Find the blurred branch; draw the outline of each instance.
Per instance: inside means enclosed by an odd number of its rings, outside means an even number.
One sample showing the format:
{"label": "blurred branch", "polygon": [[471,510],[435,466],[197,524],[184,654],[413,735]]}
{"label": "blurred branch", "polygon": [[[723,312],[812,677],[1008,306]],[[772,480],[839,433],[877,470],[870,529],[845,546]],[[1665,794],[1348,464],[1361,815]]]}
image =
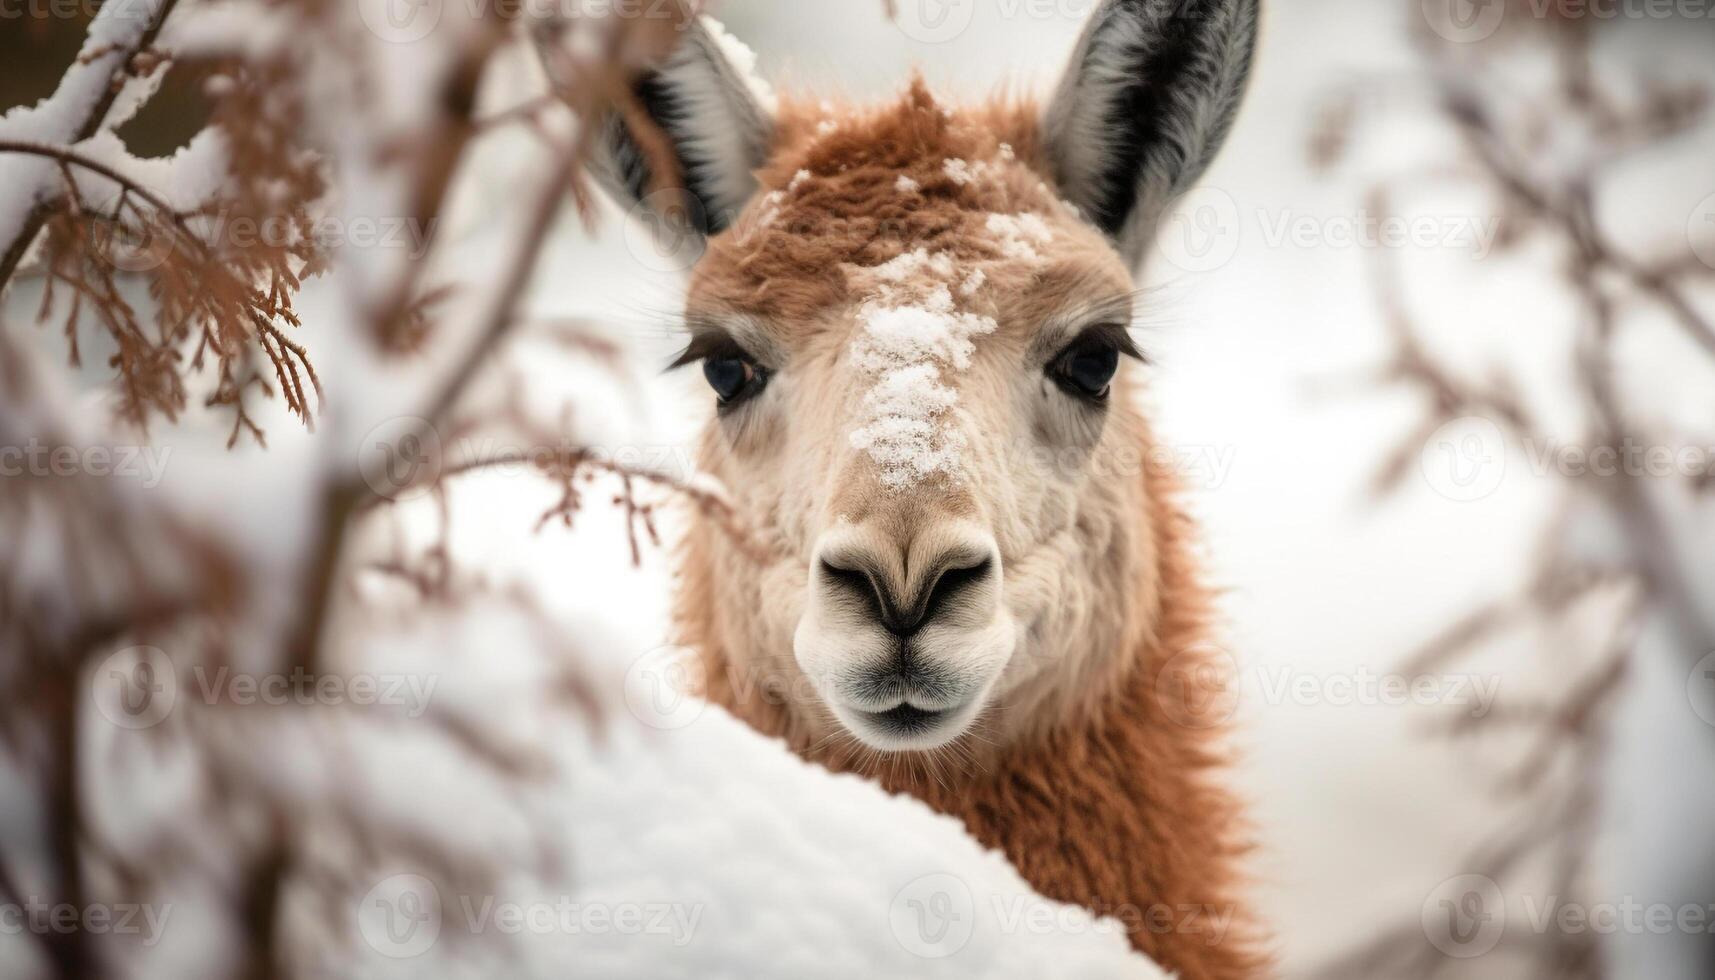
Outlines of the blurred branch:
{"label": "blurred branch", "polygon": [[[89,88],[94,97],[85,110],[66,119],[53,118],[61,132],[53,134],[56,142],[79,143],[98,133],[121,90],[122,74],[130,70],[133,59],[152,45],[175,7],[177,0],[141,0],[153,8],[134,3],[109,3],[101,8],[90,28],[91,37],[110,28],[112,23],[139,16],[145,18],[143,27],[130,42],[84,54],[66,74],[54,96],[55,101],[64,93],[69,98],[81,97],[81,89]],[[38,202],[27,214],[17,236],[0,248],[0,294],[4,291],[28,249],[43,227],[51,208]]]}
{"label": "blurred branch", "polygon": [[[1514,881],[1540,856],[1552,876],[1552,894],[1573,895],[1588,887],[1601,810],[1600,782],[1610,743],[1608,716],[1631,668],[1640,631],[1651,615],[1666,619],[1688,664],[1715,648],[1715,617],[1687,550],[1708,528],[1678,526],[1661,501],[1667,489],[1697,490],[1689,476],[1681,483],[1621,467],[1611,475],[1565,476],[1554,489],[1560,500],[1538,530],[1534,561],[1522,589],[1470,609],[1409,653],[1404,669],[1414,675],[1443,670],[1509,631],[1563,620],[1605,596],[1619,599],[1591,662],[1567,668],[1569,650],[1553,650],[1558,690],[1534,701],[1499,701],[1487,715],[1454,719],[1437,730],[1463,738],[1502,732],[1523,742],[1496,788],[1520,813],[1513,826],[1491,834],[1461,861],[1458,872]],[[1504,248],[1533,233],[1551,242],[1564,258],[1557,269],[1559,286],[1575,303],[1580,321],[1568,333],[1573,398],[1583,411],[1584,447],[1668,444],[1640,430],[1623,400],[1614,348],[1621,333],[1620,298],[1640,298],[1664,310],[1715,372],[1715,326],[1689,297],[1685,284],[1710,272],[1689,251],[1646,264],[1612,242],[1597,220],[1594,192],[1606,172],[1635,154],[1681,136],[1703,118],[1709,93],[1657,85],[1640,71],[1630,85],[1602,85],[1593,61],[1589,26],[1552,20],[1515,44],[1550,53],[1553,72],[1545,92],[1503,82],[1511,46],[1446,44],[1420,23],[1415,38],[1434,95],[1429,104],[1457,141],[1461,171],[1498,198]],[[1472,415],[1492,421],[1512,438],[1550,445],[1543,412],[1527,403],[1509,372],[1496,364],[1474,382],[1423,341],[1430,334],[1408,302],[1401,257],[1385,248],[1369,251],[1377,299],[1393,351],[1370,383],[1422,393],[1429,409],[1379,465],[1371,490],[1378,497],[1398,491],[1430,436],[1445,424]],[[1428,942],[1415,910],[1408,920],[1322,966],[1314,975],[1335,980],[1363,980],[1375,976],[1429,978],[1452,972],[1457,963]],[[1556,931],[1525,937],[1508,930],[1497,950],[1534,962],[1537,976],[1568,980],[1602,980],[1605,968],[1596,935]],[[1331,167],[1343,156],[1362,117],[1355,95],[1344,94],[1321,115],[1308,146],[1316,166]],[[1573,546],[1574,521],[1591,519],[1586,504],[1615,521],[1625,544],[1617,556],[1592,556]],[[1583,156],[1550,155],[1562,130],[1595,138]],[[1376,214],[1393,215],[1393,188],[1385,181],[1371,190],[1367,204]],[[1609,90],[1640,93],[1631,105],[1617,103]],[[1444,179],[1445,169],[1423,168],[1420,179]]]}

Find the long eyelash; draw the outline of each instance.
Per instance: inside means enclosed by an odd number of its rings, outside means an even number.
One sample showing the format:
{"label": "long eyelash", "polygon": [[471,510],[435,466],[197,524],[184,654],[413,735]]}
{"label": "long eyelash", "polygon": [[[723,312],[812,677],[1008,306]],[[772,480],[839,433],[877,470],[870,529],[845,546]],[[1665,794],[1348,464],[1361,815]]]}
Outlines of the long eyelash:
{"label": "long eyelash", "polygon": [[1111,322],[1095,324],[1081,331],[1059,351],[1051,361],[1057,360],[1068,352],[1092,341],[1099,342],[1114,349],[1119,353],[1145,364],[1151,363],[1148,357],[1137,344],[1124,323]]}
{"label": "long eyelash", "polygon": [[664,370],[669,371],[716,356],[741,356],[754,362],[754,358],[746,351],[726,332],[717,328],[703,328],[695,331],[689,343]]}

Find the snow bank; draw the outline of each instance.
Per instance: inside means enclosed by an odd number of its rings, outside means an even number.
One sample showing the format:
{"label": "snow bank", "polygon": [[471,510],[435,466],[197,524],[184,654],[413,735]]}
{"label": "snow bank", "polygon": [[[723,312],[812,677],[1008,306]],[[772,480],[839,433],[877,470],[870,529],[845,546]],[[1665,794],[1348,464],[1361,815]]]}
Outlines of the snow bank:
{"label": "snow bank", "polygon": [[670,898],[702,908],[695,930],[682,937],[588,936],[578,943],[577,962],[589,975],[649,978],[721,976],[793,977],[1166,977],[1131,951],[1119,924],[1037,896],[1003,857],[976,844],[959,823],[911,799],[888,797],[872,783],[809,766],[712,705],[673,732],[628,725],[580,768],[572,812],[582,897],[610,905]]}

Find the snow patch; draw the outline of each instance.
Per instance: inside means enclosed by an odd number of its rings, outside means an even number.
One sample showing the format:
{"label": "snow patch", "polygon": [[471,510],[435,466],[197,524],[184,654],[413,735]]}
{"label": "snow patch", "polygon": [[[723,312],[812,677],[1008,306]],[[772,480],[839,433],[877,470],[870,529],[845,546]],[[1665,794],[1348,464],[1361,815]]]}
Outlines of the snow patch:
{"label": "snow patch", "polygon": [[778,99],[769,83],[756,72],[757,56],[751,48],[726,30],[722,23],[707,15],[701,15],[700,20],[720,48],[722,53],[737,71],[759,103],[771,114],[778,112]]}
{"label": "snow patch", "polygon": [[[875,377],[863,400],[863,423],[849,436],[852,447],[866,452],[880,468],[883,485],[900,490],[937,473],[957,477],[965,438],[950,418],[959,400],[945,372],[968,370],[974,350],[974,338],[996,330],[994,318],[957,309],[949,284],[957,278],[957,269],[950,255],[917,248],[868,270],[878,284],[874,295],[859,308],[861,330],[850,348],[855,366]],[[983,282],[980,269],[964,278],[959,294],[969,296],[964,286]]]}
{"label": "snow patch", "polygon": [[1041,258],[1034,246],[1048,243],[1052,238],[1052,231],[1040,215],[1028,212],[1016,214],[990,214],[985,223],[985,230],[998,238],[1002,253],[1008,257],[1033,261]]}
{"label": "snow patch", "polygon": [[981,269],[975,269],[968,275],[959,288],[960,295],[967,297],[973,296],[986,282],[986,273]]}
{"label": "snow patch", "polygon": [[982,167],[980,162],[974,166],[965,160],[957,158],[947,158],[943,164],[943,171],[946,176],[961,186],[969,184],[980,175]]}

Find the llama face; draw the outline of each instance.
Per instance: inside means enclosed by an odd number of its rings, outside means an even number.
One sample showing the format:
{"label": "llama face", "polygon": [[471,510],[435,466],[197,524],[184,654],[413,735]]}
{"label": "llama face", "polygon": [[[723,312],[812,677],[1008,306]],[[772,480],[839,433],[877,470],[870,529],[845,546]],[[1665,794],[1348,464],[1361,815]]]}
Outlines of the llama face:
{"label": "llama face", "polygon": [[1098,470],[1091,458],[1142,437],[1125,403],[1132,387],[1131,280],[1120,256],[993,127],[1003,116],[942,110],[920,87],[898,105],[838,122],[805,118],[805,139],[764,174],[764,190],[708,249],[687,301],[694,336],[686,356],[701,363],[715,408],[704,439],[704,461],[750,514],[767,514],[789,557],[771,596],[791,635],[792,657],[823,706],[850,734],[879,749],[932,748],[964,732],[996,694],[1031,677],[1063,652],[1039,631],[1052,620],[1031,581],[1089,577],[1086,548],[1068,546]]}
{"label": "llama face", "polygon": [[[712,411],[699,448],[702,466],[723,482],[742,517],[778,544],[772,563],[711,556],[698,571],[718,643],[741,668],[790,673],[808,682],[796,714],[833,723],[875,750],[935,749],[996,714],[1028,714],[1045,700],[1101,684],[1096,652],[1123,648],[1147,619],[1153,537],[1143,514],[1141,458],[1149,433],[1136,409],[1131,274],[1162,210],[1202,167],[1224,133],[1242,82],[1256,10],[1244,0],[1185,5],[1108,0],[1079,45],[1072,72],[1047,112],[999,104],[961,111],[939,105],[919,82],[897,103],[866,111],[793,103],[765,106],[722,59],[717,32],[694,29],[669,63],[639,86],[639,97],[677,148],[687,210],[709,237],[687,295],[692,338],[680,362],[703,371]],[[612,185],[642,201],[652,183],[640,144],[615,120],[607,159]]]}

